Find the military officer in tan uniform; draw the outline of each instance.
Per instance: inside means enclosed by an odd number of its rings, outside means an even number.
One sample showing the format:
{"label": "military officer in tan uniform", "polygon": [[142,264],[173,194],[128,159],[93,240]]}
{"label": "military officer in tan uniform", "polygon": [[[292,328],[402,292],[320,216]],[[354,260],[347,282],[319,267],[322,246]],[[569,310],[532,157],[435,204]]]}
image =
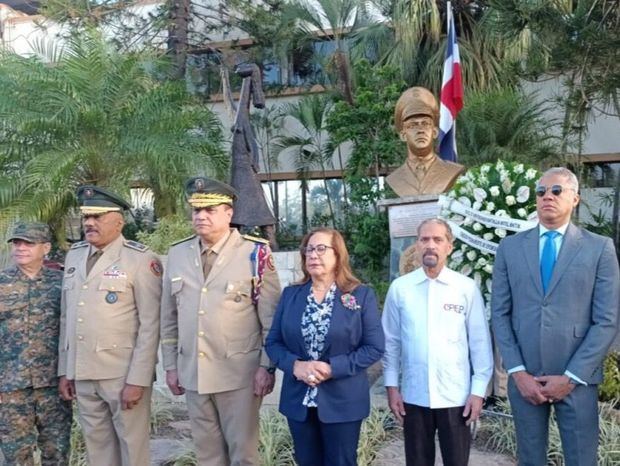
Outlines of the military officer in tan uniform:
{"label": "military officer in tan uniform", "polygon": [[125,239],[121,233],[124,223],[123,212],[131,208],[127,202],[115,195],[96,186],[82,186],[77,190],[86,241],[73,244],[66,258],[61,305],[61,328],[59,352],[59,389],[64,399],[77,399],[80,423],[83,429],[90,466],[146,466],[150,464],[149,445],[150,402],[158,342],[162,267],[157,257],[144,245]]}
{"label": "military officer in tan uniform", "polygon": [[198,176],[188,181],[185,189],[192,209],[192,221],[196,235],[173,245],[169,251],[163,283],[161,325],[162,354],[167,383],[173,394],[185,393],[199,466],[258,466],[258,414],[262,397],[272,391],[274,382],[274,369],[263,347],[280,294],[280,285],[269,248],[264,240],[242,235],[234,228],[230,228],[235,192],[229,185]]}

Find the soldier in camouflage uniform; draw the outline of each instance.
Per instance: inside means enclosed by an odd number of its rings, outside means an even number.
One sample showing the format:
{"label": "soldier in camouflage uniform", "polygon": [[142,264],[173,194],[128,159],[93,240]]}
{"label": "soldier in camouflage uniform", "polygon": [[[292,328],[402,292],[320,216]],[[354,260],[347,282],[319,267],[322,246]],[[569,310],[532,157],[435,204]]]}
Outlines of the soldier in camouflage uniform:
{"label": "soldier in camouflage uniform", "polygon": [[67,465],[71,424],[71,404],[60,399],[57,386],[58,382],[57,373],[62,272],[44,267],[43,261],[51,246],[49,229],[46,224],[33,223],[27,224],[21,223],[15,227],[9,239],[11,246],[11,255],[14,265],[0,272],[0,384],[0,446],[5,457],[7,465],[33,465],[35,448],[40,449],[42,465]]}

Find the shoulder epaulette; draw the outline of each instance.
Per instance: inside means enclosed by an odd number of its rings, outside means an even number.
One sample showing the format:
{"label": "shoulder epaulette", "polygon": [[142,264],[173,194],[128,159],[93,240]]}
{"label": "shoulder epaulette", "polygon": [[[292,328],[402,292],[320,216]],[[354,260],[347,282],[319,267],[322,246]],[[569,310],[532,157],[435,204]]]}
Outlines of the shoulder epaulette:
{"label": "shoulder epaulette", "polygon": [[148,246],[144,245],[144,244],[131,240],[125,240],[124,242],[124,246],[142,252],[144,252],[148,250]]}
{"label": "shoulder epaulette", "polygon": [[174,246],[193,239],[197,236],[195,235],[191,235],[191,236],[184,238],[173,243],[169,246]]}
{"label": "shoulder epaulette", "polygon": [[262,238],[250,235],[245,234],[241,236],[247,240],[268,245],[269,244],[269,240]]}
{"label": "shoulder epaulette", "polygon": [[88,246],[90,244],[86,241],[80,241],[71,245],[70,249],[75,249]]}

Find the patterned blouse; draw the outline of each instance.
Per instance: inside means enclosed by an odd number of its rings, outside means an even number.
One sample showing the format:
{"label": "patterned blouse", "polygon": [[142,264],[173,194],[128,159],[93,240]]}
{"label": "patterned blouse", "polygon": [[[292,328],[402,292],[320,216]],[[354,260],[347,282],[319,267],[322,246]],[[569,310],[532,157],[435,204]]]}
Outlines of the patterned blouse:
{"label": "patterned blouse", "polygon": [[[336,283],[333,283],[329,289],[322,303],[318,303],[314,298],[311,290],[308,295],[306,308],[302,316],[301,324],[301,328],[306,350],[312,360],[318,360],[324,348],[326,336],[330,328],[333,304],[336,288]],[[309,407],[317,407],[317,387],[309,387],[303,401],[303,405]]]}

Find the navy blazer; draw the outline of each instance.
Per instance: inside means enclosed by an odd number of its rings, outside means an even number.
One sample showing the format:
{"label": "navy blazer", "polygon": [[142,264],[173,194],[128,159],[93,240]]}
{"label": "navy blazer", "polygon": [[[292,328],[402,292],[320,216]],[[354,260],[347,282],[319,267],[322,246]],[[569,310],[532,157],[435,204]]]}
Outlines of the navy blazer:
{"label": "navy blazer", "polygon": [[[349,422],[360,420],[368,416],[370,409],[369,387],[366,368],[382,358],[385,342],[374,291],[368,286],[360,285],[351,293],[360,307],[354,311],[344,306],[341,299],[343,292],[337,289],[333,304],[331,323],[320,360],[331,364],[332,378],[318,385],[317,402],[319,419],[326,423]],[[268,356],[284,374],[280,399],[280,412],[287,417],[300,422],[306,421],[307,409],[302,403],[308,387],[304,382],[297,380],[293,374],[294,361],[311,359],[306,350],[301,330],[301,319],[306,308],[311,282],[305,284],[289,286],[282,293],[265,346]]]}

